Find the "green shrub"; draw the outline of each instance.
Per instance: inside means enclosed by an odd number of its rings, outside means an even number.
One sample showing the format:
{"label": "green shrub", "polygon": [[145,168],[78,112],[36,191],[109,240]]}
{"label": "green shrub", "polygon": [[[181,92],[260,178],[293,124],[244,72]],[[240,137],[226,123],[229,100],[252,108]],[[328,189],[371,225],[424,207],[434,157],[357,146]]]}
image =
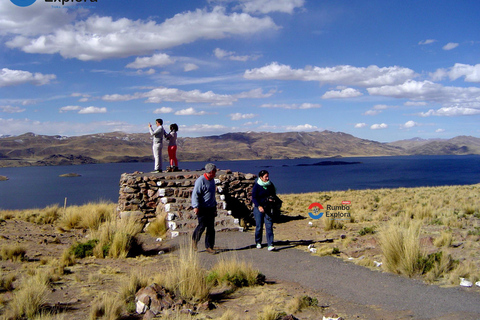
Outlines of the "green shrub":
{"label": "green shrub", "polygon": [[362,236],[366,235],[367,234],[374,234],[375,232],[375,228],[377,227],[373,226],[371,227],[365,227],[359,231],[359,235]]}
{"label": "green shrub", "polygon": [[93,250],[99,241],[95,239],[91,240],[90,240],[85,243],[77,243],[73,245],[72,246],[70,250],[71,253],[77,258],[84,258],[88,256],[93,256]]}

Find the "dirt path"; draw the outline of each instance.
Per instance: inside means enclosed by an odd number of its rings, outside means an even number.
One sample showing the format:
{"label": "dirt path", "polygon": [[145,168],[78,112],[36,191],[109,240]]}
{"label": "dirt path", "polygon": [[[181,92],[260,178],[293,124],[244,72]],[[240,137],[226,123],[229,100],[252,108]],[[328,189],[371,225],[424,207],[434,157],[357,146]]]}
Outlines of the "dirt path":
{"label": "dirt path", "polygon": [[[211,255],[203,251],[203,245],[199,245],[200,257],[206,267],[210,267],[219,259],[233,255],[242,260],[249,261],[271,280],[287,281],[314,291],[320,296],[323,302],[331,306],[347,319],[480,319],[480,294],[473,288],[465,288],[461,287],[447,288],[424,284],[420,281],[386,273],[378,272],[330,256],[322,257],[313,255],[293,247],[303,241],[280,241],[275,244],[278,251],[268,252],[266,248],[256,249],[253,244],[253,232],[226,232],[217,234],[216,242],[221,251],[218,255]],[[171,241],[177,244],[185,241],[187,237],[180,237]]]}

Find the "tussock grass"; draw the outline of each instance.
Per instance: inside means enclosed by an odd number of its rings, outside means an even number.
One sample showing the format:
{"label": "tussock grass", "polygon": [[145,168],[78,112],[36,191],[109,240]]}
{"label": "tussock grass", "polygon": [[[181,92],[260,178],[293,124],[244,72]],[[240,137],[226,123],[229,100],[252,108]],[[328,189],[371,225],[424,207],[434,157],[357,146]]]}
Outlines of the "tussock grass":
{"label": "tussock grass", "polygon": [[91,234],[91,239],[98,239],[98,242],[93,250],[93,255],[98,258],[102,258],[106,256],[113,258],[124,258],[128,256],[137,243],[135,237],[143,230],[143,225],[138,220],[133,217],[126,217],[126,218],[107,221],[101,224],[98,230],[94,230]]}
{"label": "tussock grass", "polygon": [[420,230],[420,222],[412,220],[396,219],[387,224],[379,233],[379,238],[384,260],[383,266],[388,271],[405,275],[410,277],[421,270],[419,264],[419,260],[422,256],[420,248],[419,234]]}
{"label": "tussock grass", "polygon": [[263,308],[261,312],[260,311],[257,317],[257,320],[275,320],[279,319],[282,314],[274,309],[275,308],[269,305]]}
{"label": "tussock grass", "polygon": [[8,306],[6,312],[6,319],[21,319],[26,318],[31,319],[41,314],[41,306],[46,302],[46,294],[50,291],[49,286],[49,276],[42,273],[38,273],[33,276],[27,278],[22,281],[20,287],[14,291],[13,297]]}
{"label": "tussock grass", "polygon": [[453,236],[451,232],[446,231],[441,233],[440,237],[436,238],[434,241],[434,245],[438,247],[448,247],[452,244],[453,238]]}
{"label": "tussock grass", "polygon": [[40,224],[54,224],[58,220],[61,215],[61,209],[58,205],[54,205],[41,209],[29,209],[20,211],[15,214],[15,218],[33,223]]}
{"label": "tussock grass", "polygon": [[251,264],[244,261],[239,261],[237,257],[235,255],[231,258],[222,257],[213,267],[207,275],[207,282],[213,286],[224,285],[229,285],[235,287],[253,286],[262,281],[262,276],[259,271],[253,268]]}
{"label": "tussock grass", "polygon": [[115,320],[119,319],[122,314],[123,310],[123,306],[121,301],[117,295],[113,295],[110,293],[105,292],[100,295],[100,297],[95,300],[90,310],[90,315],[89,319],[94,320],[100,319],[111,320]]}
{"label": "tussock grass", "polygon": [[307,296],[297,296],[292,299],[289,302],[286,306],[286,308],[287,312],[291,313],[291,314],[299,312],[309,307],[317,307],[318,305],[318,299]]}
{"label": "tussock grass", "polygon": [[13,244],[15,245],[5,245],[0,248],[0,259],[3,260],[10,260],[13,262],[20,262],[24,260],[25,258],[26,253],[26,249],[22,246],[18,244]]}
{"label": "tussock grass", "polygon": [[185,243],[181,245],[176,258],[172,258],[168,267],[160,274],[155,275],[154,282],[159,284],[171,291],[174,292],[186,300],[194,302],[201,301],[206,301],[209,295],[210,288],[206,280],[207,271],[201,266],[197,251],[194,251],[191,243]]}
{"label": "tussock grass", "polygon": [[16,274],[12,272],[13,273],[10,273],[4,274],[4,272],[0,270],[0,292],[5,291],[12,291],[13,289],[13,284],[16,279]]}
{"label": "tussock grass", "polygon": [[238,319],[238,314],[231,310],[226,310],[219,319],[220,320],[234,320]]}
{"label": "tussock grass", "polygon": [[110,202],[102,202],[98,203],[91,203],[81,206],[70,206],[66,208],[65,212],[60,216],[58,226],[66,230],[77,229],[83,229],[98,230],[104,222],[115,220],[116,216],[115,209],[116,205]]}
{"label": "tussock grass", "polygon": [[454,269],[458,265],[458,261],[452,259],[451,255],[446,253],[442,252],[432,254],[427,256],[423,264],[424,266],[425,280],[430,283],[433,283],[439,279],[443,277],[447,277],[448,273]]}
{"label": "tussock grass", "polygon": [[149,282],[149,278],[145,272],[141,271],[140,272],[134,271],[136,272],[131,272],[126,280],[120,288],[120,298],[124,301],[127,306],[127,311],[135,311],[135,295],[140,288],[148,286]]}
{"label": "tussock grass", "polygon": [[147,225],[146,231],[152,236],[157,237],[161,237],[165,236],[167,230],[167,226],[166,219],[167,213],[163,212],[159,214],[158,214],[154,220]]}
{"label": "tussock grass", "polygon": [[457,268],[453,269],[451,273],[448,276],[448,281],[450,284],[457,285],[460,283],[460,277],[468,279],[473,282],[477,282],[480,278],[480,274],[477,267],[474,262],[470,261],[464,261],[458,265]]}

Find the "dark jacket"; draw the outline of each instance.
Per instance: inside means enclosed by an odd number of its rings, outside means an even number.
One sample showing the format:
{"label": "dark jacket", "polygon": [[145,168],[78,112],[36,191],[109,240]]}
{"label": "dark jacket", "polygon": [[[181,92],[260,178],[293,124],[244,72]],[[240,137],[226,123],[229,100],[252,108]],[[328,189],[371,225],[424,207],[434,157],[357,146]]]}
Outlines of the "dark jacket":
{"label": "dark jacket", "polygon": [[260,206],[265,207],[269,205],[268,197],[272,197],[277,198],[276,195],[276,190],[274,184],[272,183],[268,185],[266,189],[258,184],[256,181],[255,183],[252,190],[252,201],[256,207]]}

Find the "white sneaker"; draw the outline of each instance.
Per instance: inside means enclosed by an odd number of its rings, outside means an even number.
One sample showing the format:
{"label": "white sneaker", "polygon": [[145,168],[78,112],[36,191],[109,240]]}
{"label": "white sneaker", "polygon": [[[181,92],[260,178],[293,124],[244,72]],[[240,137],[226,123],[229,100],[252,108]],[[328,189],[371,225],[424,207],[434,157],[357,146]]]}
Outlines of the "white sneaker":
{"label": "white sneaker", "polygon": [[273,246],[268,246],[268,251],[274,251],[275,249],[275,247]]}
{"label": "white sneaker", "polygon": [[257,243],[256,246],[257,249],[261,249],[262,247],[263,246],[259,243]]}

